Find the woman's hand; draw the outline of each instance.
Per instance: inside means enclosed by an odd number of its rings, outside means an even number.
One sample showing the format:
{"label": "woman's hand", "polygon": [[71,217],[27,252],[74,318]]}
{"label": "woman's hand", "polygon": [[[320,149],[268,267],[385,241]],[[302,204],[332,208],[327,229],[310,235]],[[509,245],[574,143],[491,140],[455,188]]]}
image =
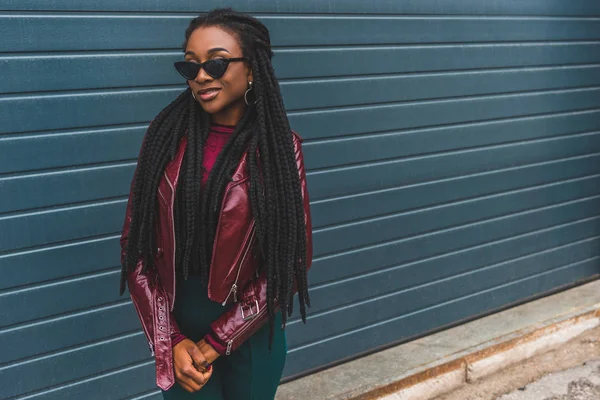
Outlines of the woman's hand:
{"label": "woman's hand", "polygon": [[201,389],[208,381],[212,374],[212,368],[200,371],[194,365],[202,366],[207,361],[210,363],[196,344],[191,339],[185,339],[173,347],[174,371],[177,382],[188,392],[195,392]]}
{"label": "woman's hand", "polygon": [[196,343],[196,344],[204,356],[207,361],[212,364],[220,355],[212,346],[203,339]]}

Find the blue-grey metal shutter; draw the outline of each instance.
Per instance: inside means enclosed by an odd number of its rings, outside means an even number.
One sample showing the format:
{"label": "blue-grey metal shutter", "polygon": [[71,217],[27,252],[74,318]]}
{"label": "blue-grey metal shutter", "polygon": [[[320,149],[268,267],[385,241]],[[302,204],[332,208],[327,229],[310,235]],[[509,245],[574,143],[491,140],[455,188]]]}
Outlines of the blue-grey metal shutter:
{"label": "blue-grey metal shutter", "polygon": [[[599,271],[600,191],[600,3],[588,1],[430,0],[378,1],[349,0],[233,1],[228,4],[258,16],[271,28],[276,66],[293,126],[304,138],[314,221],[315,259],[310,277],[313,307],[306,327],[295,319],[288,327],[289,355],[285,373],[288,378],[595,276]],[[178,59],[184,28],[191,17],[224,2],[113,0],[76,1],[0,0],[0,399],[157,399],[152,361],[129,299],[118,297],[118,240],[129,183],[142,136],[150,119],[184,87],[170,64]]]}

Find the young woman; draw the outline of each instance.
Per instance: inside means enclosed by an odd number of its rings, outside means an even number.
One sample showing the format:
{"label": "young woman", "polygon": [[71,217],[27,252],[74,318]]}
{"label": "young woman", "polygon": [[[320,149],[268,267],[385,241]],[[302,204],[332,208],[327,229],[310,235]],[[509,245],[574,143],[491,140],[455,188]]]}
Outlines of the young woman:
{"label": "young woman", "polygon": [[174,65],[190,86],[154,118],[145,135],[131,189],[121,241],[122,273],[121,294],[127,285],[156,361],[157,384],[163,391],[163,399],[199,399],[216,400],[273,399],[282,373],[287,350],[284,330],[288,316],[292,314],[294,293],[298,293],[301,316],[305,322],[305,307],[310,306],[306,274],[312,259],[311,222],[300,136],[291,131],[271,61],[272,55],[269,32],[257,19],[230,9],[218,9],[192,20],[185,34],[185,60]]}

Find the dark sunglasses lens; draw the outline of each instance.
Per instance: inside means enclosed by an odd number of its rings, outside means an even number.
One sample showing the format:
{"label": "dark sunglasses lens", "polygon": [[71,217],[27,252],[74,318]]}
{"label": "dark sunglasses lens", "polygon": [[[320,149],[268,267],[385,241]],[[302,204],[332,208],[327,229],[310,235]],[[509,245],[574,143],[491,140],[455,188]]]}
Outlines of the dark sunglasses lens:
{"label": "dark sunglasses lens", "polygon": [[224,75],[227,68],[227,64],[224,60],[220,59],[216,59],[214,60],[210,60],[206,62],[204,68],[207,73],[214,78],[218,78]]}
{"label": "dark sunglasses lens", "polygon": [[188,62],[175,62],[175,67],[180,74],[187,80],[192,80],[196,78],[200,69],[200,65],[196,63]]}

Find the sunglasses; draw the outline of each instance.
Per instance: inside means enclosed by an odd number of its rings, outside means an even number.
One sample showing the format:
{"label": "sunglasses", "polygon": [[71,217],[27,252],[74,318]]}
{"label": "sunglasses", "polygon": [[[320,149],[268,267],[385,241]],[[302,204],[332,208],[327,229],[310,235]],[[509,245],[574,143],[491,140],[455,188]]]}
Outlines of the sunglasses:
{"label": "sunglasses", "polygon": [[233,62],[248,61],[248,57],[241,57],[239,58],[221,58],[208,60],[203,63],[199,63],[187,61],[183,61],[175,62],[174,65],[179,74],[187,80],[194,80],[197,76],[201,68],[203,68],[207,74],[214,78],[219,78],[224,75],[230,63]]}

